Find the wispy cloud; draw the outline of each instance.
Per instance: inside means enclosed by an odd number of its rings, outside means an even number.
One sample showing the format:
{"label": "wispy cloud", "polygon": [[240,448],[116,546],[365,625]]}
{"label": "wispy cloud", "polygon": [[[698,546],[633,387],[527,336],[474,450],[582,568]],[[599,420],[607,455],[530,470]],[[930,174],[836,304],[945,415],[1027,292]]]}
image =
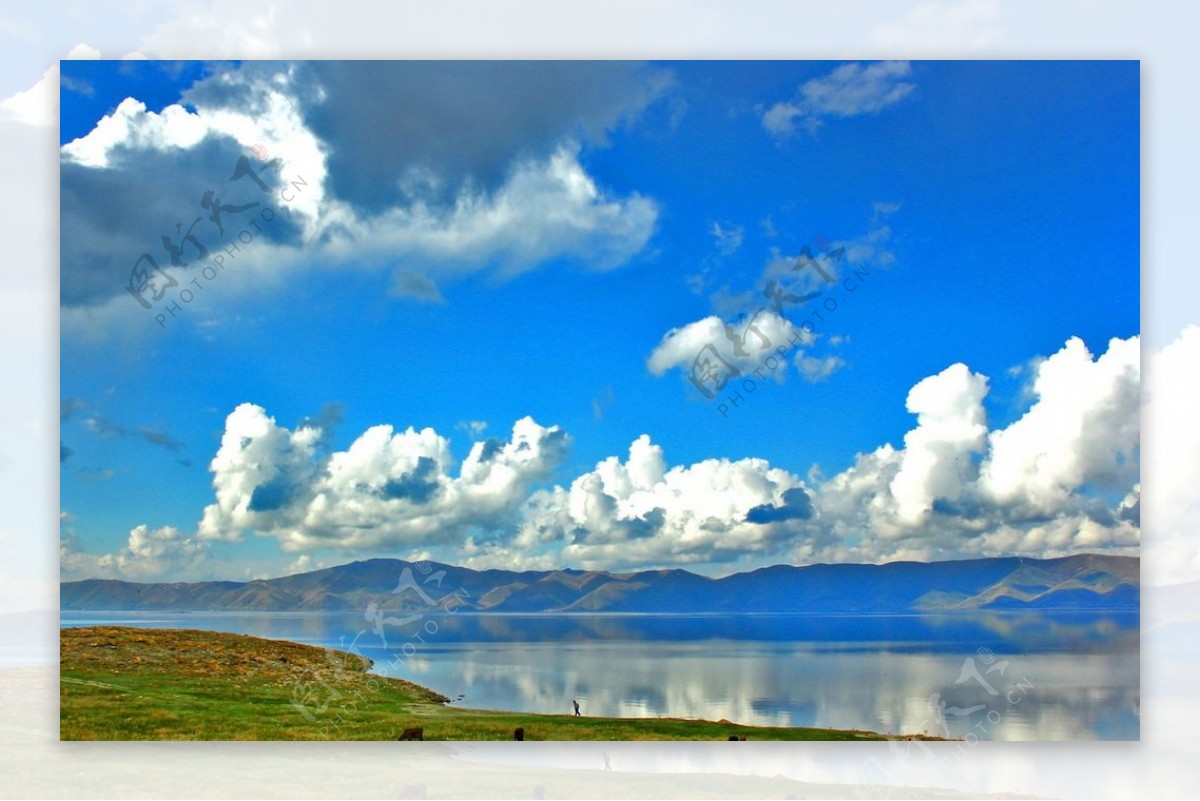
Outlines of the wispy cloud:
{"label": "wispy cloud", "polygon": [[809,356],[805,352],[801,351],[795,355],[794,362],[797,369],[806,380],[813,383],[817,383],[824,380],[846,364],[844,359],[835,355],[820,357]]}
{"label": "wispy cloud", "polygon": [[60,401],[60,422],[65,422],[73,417],[85,408],[85,404],[81,399],[75,398],[62,398]]}
{"label": "wispy cloud", "polygon": [[103,438],[118,438],[131,437],[141,439],[148,443],[172,452],[181,452],[185,446],[181,441],[175,439],[168,433],[160,430],[144,426],[127,427],[116,423],[98,414],[94,414],[82,420],[83,427],[89,431]]}
{"label": "wispy cloud", "polygon": [[474,440],[481,439],[488,427],[488,422],[480,420],[471,420],[467,421],[461,421],[456,424],[457,429],[465,432]]}
{"label": "wispy cloud", "polygon": [[843,118],[877,113],[909,96],[916,88],[916,84],[903,80],[911,74],[911,65],[906,61],[884,61],[870,64],[852,63],[842,65],[826,76],[810,80],[799,87],[793,99],[775,103],[763,114],[762,123],[765,129],[776,138],[783,138],[793,135],[799,127],[814,133],[829,118]]}
{"label": "wispy cloud", "polygon": [[394,297],[412,299],[422,303],[442,305],[446,302],[436,282],[422,274],[404,270],[397,270],[393,273],[390,294]]}
{"label": "wispy cloud", "polygon": [[714,238],[718,252],[723,256],[729,256],[736,252],[741,246],[744,240],[745,230],[743,226],[713,221],[710,227],[710,232]]}
{"label": "wispy cloud", "polygon": [[96,483],[106,481],[115,477],[116,473],[112,468],[104,468],[94,469],[83,467],[75,471],[75,476],[80,480],[89,483]]}
{"label": "wispy cloud", "polygon": [[593,416],[597,422],[602,422],[607,411],[613,404],[615,400],[615,394],[612,386],[609,385],[604,387],[592,402],[592,410]]}
{"label": "wispy cloud", "polygon": [[[184,444],[163,430],[146,426],[123,426],[96,412],[91,412],[82,421],[83,427],[92,433],[105,439],[114,439],[126,436],[144,440],[173,453],[178,453],[184,449]],[[89,407],[78,398],[62,398],[59,404],[59,423],[65,423],[82,414]],[[71,448],[60,446],[60,459],[63,463],[72,452]]]}
{"label": "wispy cloud", "polygon": [[[164,431],[146,426],[127,427],[112,421],[99,413],[89,412],[86,402],[78,398],[61,398],[60,403],[60,425],[79,418],[84,429],[103,438],[108,439],[133,437],[171,452],[178,453],[184,449],[185,444]],[[99,474],[105,471],[87,472],[82,468],[75,474],[85,480],[104,480],[113,476]],[[60,443],[60,463],[64,462],[73,455],[74,450],[66,445]]]}

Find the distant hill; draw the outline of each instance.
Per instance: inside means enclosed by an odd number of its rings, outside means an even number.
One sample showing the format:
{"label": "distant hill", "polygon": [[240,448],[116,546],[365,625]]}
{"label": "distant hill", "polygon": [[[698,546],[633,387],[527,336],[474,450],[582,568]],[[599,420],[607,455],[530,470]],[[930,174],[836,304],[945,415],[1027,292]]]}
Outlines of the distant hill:
{"label": "distant hill", "polygon": [[274,579],[245,582],[145,583],[95,579],[62,583],[59,601],[63,610],[124,611],[228,611],[365,610],[372,602],[391,616],[400,611],[429,609],[428,601],[412,590],[394,592],[406,567],[430,600],[439,601],[455,594],[458,611],[543,613],[552,612],[705,613],[882,613],[1001,609],[1073,610],[1080,609],[1138,609],[1140,602],[1139,558],[1086,554],[1046,560],[1010,557],[924,563],[779,565],[713,580],[680,569],[619,573],[573,570],[535,571],[477,570],[437,563],[416,564],[397,559],[374,559]]}

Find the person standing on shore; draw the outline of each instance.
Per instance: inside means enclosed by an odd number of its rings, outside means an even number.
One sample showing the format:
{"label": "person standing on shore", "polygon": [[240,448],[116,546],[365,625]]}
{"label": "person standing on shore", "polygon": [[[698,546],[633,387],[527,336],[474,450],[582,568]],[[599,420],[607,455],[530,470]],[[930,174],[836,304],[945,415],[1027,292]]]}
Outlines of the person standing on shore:
{"label": "person standing on shore", "polygon": [[581,716],[580,707],[579,703],[578,703],[577,699],[573,699],[572,703],[574,708],[574,716],[578,717]]}

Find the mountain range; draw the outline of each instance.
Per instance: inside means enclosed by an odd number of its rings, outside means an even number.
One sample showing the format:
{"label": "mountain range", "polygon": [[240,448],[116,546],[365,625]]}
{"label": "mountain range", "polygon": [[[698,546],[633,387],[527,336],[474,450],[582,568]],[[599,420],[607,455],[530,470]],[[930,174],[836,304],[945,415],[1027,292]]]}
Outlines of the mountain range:
{"label": "mountain range", "polygon": [[[778,565],[713,579],[679,569],[619,573],[568,569],[545,571],[476,570],[447,564],[379,558],[277,578],[243,582],[147,583],[94,579],[61,583],[60,600],[62,610],[119,611],[232,611],[365,610],[372,604],[385,612],[429,610],[432,603],[463,612],[546,613],[910,613],[967,610],[1137,610],[1140,605],[1140,559],[1135,557],[1083,554],[1051,559],[1004,557],[922,563]],[[397,591],[405,575],[413,586]]]}

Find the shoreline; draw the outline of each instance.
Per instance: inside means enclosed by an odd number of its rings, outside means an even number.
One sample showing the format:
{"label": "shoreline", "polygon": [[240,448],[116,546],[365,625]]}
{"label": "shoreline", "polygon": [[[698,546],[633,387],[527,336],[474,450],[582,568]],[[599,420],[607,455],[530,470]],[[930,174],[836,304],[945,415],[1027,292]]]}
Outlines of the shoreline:
{"label": "shoreline", "polygon": [[759,727],[706,719],[592,717],[458,707],[447,696],[407,680],[372,673],[373,660],[343,651],[247,635],[191,629],[159,629],[111,626],[60,628],[60,719],[62,740],[198,739],[203,740],[396,740],[419,730],[411,739],[475,741],[514,739],[518,728],[526,740],[852,740],[943,740],[925,735],[887,735],[866,730],[801,727]]}

